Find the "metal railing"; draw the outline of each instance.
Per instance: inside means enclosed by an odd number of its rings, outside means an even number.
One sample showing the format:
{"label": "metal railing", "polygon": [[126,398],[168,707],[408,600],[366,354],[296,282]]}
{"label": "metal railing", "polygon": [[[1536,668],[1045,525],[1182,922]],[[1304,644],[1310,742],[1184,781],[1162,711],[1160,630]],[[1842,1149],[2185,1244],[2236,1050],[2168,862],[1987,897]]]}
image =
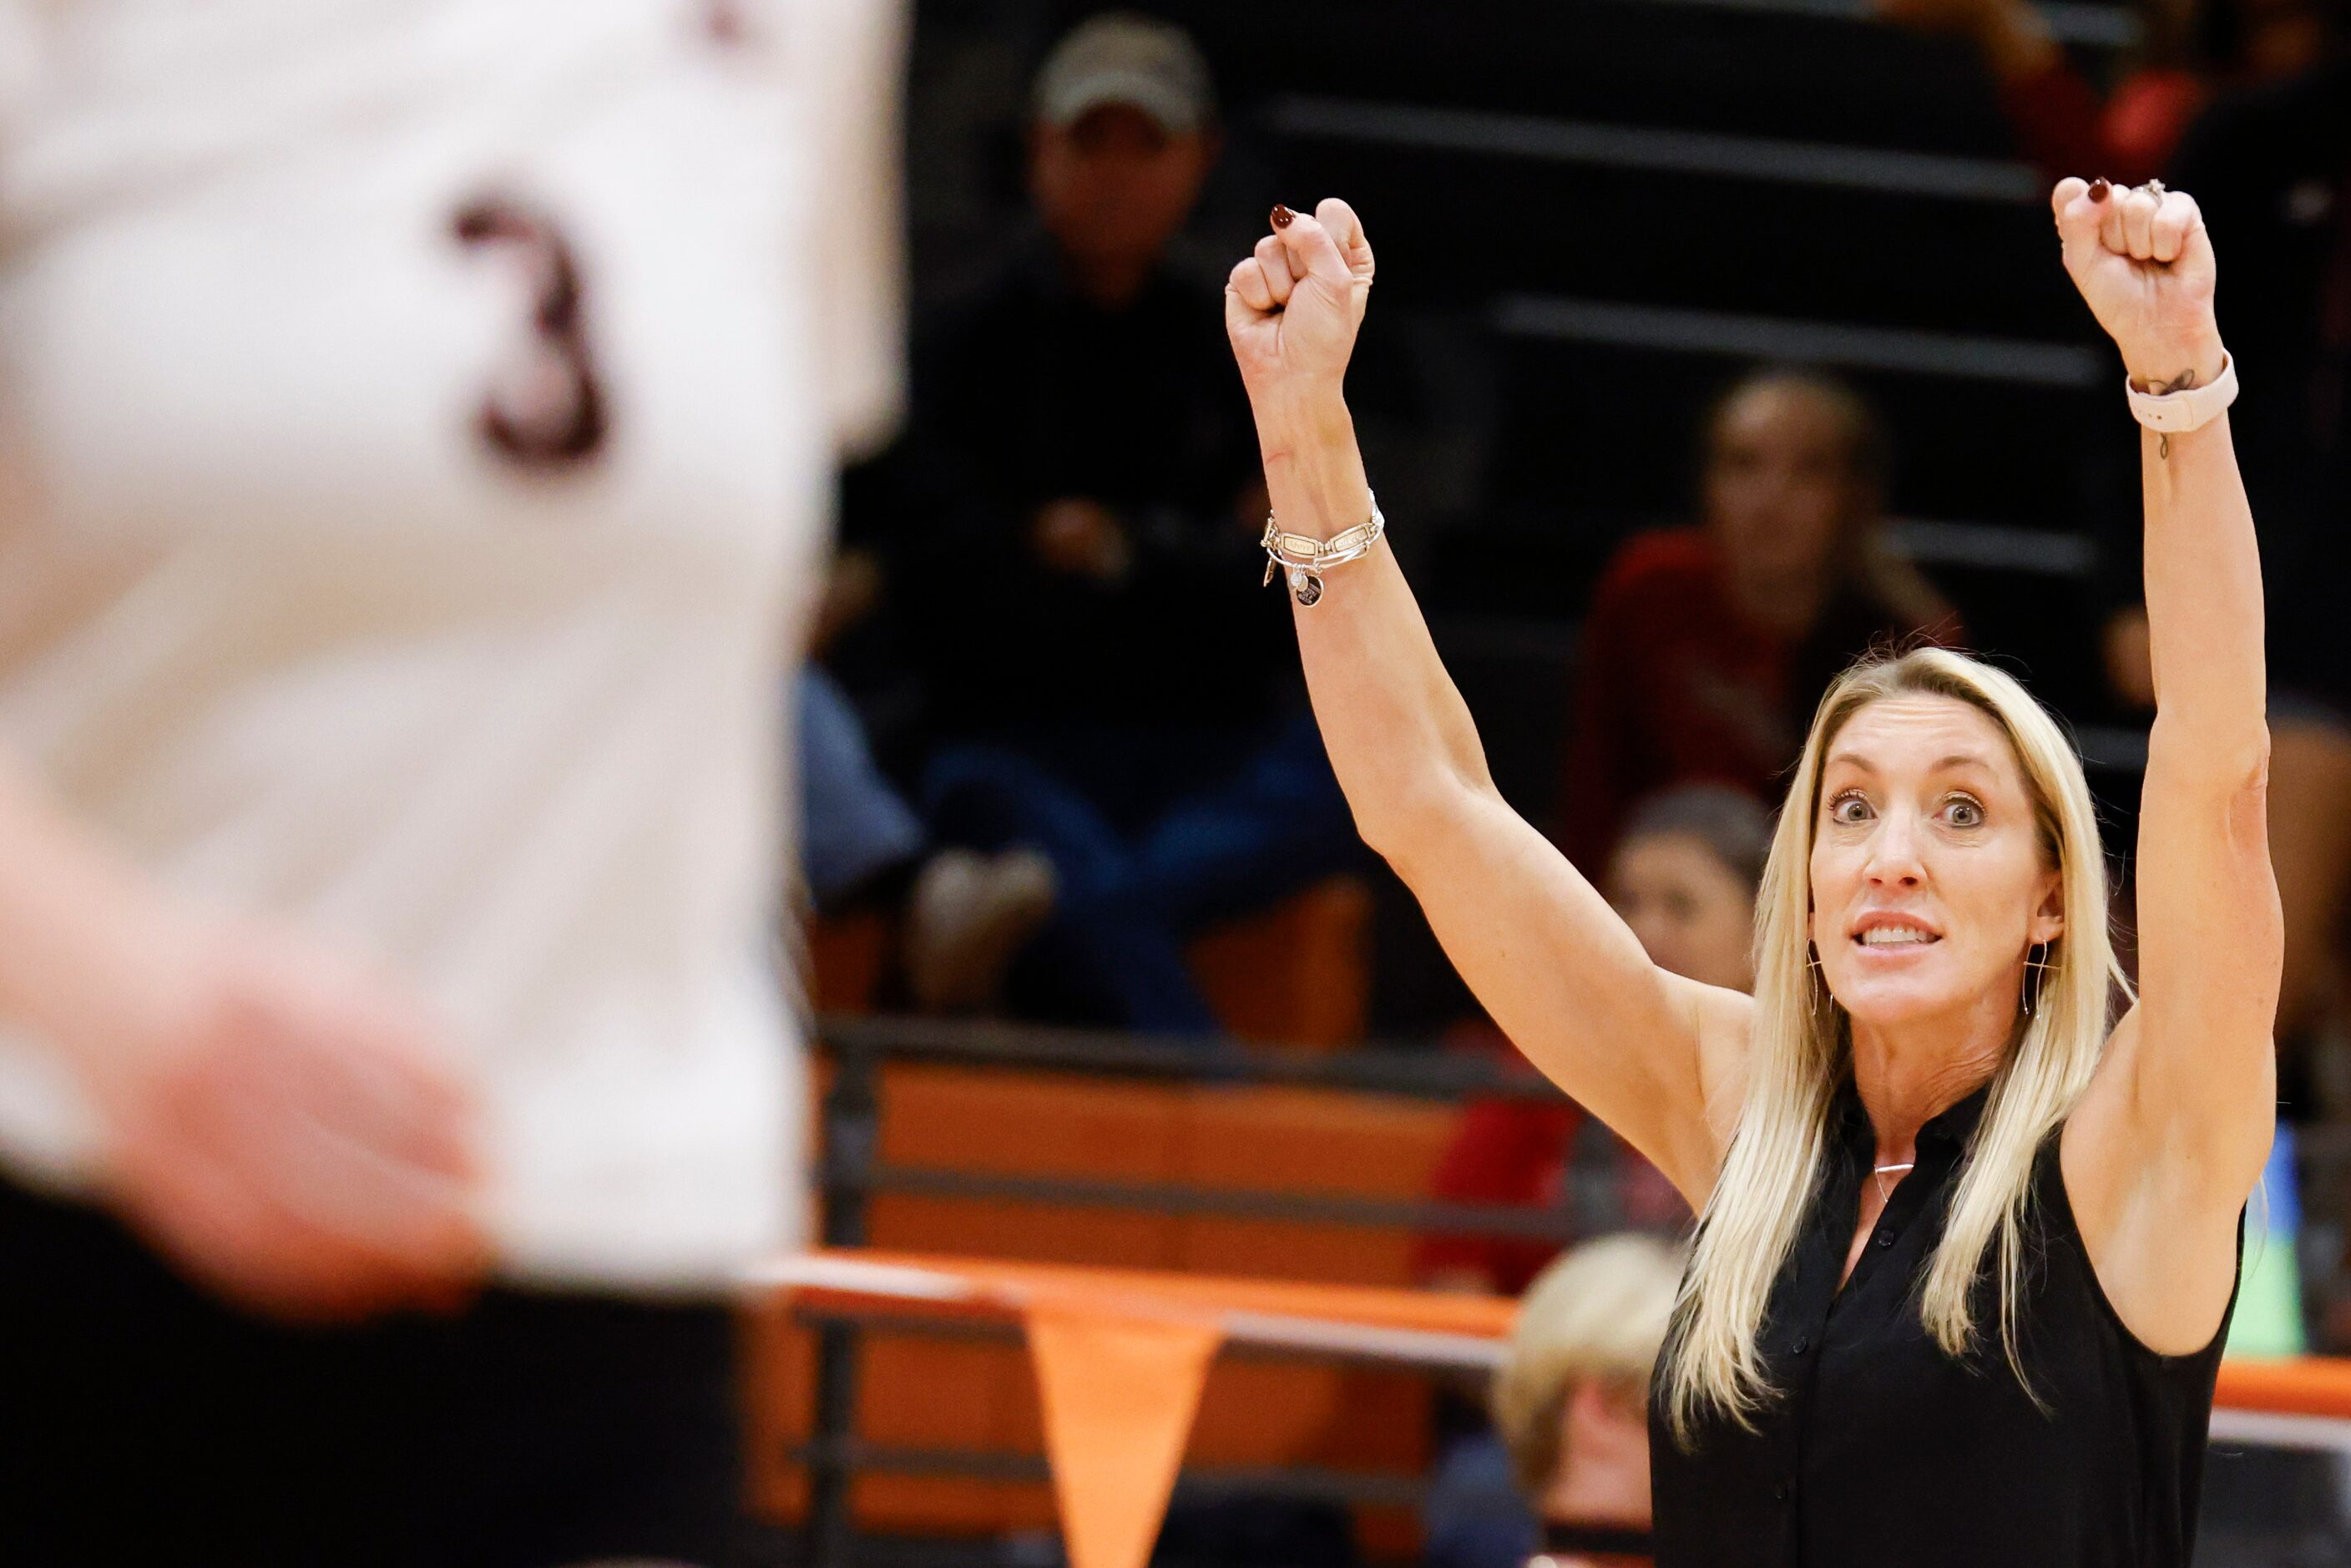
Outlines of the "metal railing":
{"label": "metal railing", "polygon": [[[1178,1083],[1304,1086],[1457,1104],[1476,1098],[1558,1103],[1559,1092],[1535,1073],[1478,1056],[1375,1045],[1339,1052],[1242,1046],[1220,1038],[1182,1039],[918,1019],[834,1016],[819,1021],[818,1039],[833,1069],[821,1110],[823,1146],[818,1166],[823,1244],[854,1249],[870,1243],[872,1199],[887,1193],[1364,1227],[1434,1233],[1569,1241],[1578,1230],[1569,1211],[1498,1206],[1381,1199],[1355,1196],[977,1172],[891,1163],[881,1156],[883,1067],[891,1063],[920,1063]],[[819,1338],[813,1436],[787,1456],[809,1474],[808,1554],[821,1568],[847,1568],[855,1542],[848,1488],[860,1471],[1022,1480],[1042,1479],[1042,1461],[1030,1457],[876,1446],[856,1437],[858,1351],[862,1333],[890,1321],[887,1314],[811,1313]],[[1250,1469],[1186,1472],[1181,1490],[1207,1495],[1238,1489],[1348,1502],[1411,1503],[1418,1484],[1400,1478]],[[921,1332],[972,1333],[968,1327]]]}

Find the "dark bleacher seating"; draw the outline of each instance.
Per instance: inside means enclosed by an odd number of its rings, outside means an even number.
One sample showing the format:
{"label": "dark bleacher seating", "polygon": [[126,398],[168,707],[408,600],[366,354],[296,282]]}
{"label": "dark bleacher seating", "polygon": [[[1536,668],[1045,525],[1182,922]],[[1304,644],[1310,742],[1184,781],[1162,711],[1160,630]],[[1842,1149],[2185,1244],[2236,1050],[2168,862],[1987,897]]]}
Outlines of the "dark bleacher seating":
{"label": "dark bleacher seating", "polygon": [[[1139,7],[1185,23],[1209,54],[1228,99],[1243,106],[1274,94],[1312,91],[1411,104],[1431,104],[1958,152],[2000,147],[2001,131],[1993,95],[1961,51],[1825,17],[1761,8],[1655,4],[1641,0],[1169,0]],[[1103,7],[1064,0],[1051,10],[1065,21]]]}
{"label": "dark bleacher seating", "polygon": [[[1977,647],[2002,657],[2076,724],[2114,724],[2099,671],[2086,539],[2094,514],[2082,455],[2115,439],[2114,365],[2059,267],[2037,173],[2020,162],[1987,78],[1964,49],[1868,24],[1828,0],[1163,0],[1142,6],[1190,26],[1216,65],[1233,134],[1203,237],[1237,255],[1268,201],[1343,193],[1364,212],[1382,253],[1382,279],[1365,363],[1351,387],[1365,423],[1367,456],[1425,603],[1473,643],[1481,618],[1504,630],[1489,646],[1546,650],[1489,688],[1530,692],[1565,676],[1556,641],[1512,639],[1530,624],[1572,633],[1600,567],[1627,533],[1688,517],[1693,426],[1708,398],[1756,356],[1822,360],[1849,372],[1886,411],[1898,458],[1894,512],[1929,522],[1919,559],[1969,621]],[[1039,48],[1092,5],[1073,0],[927,0],[934,48]],[[1553,726],[1552,736],[1508,739],[1518,763],[1556,750],[1559,714],[1472,694],[1487,732]],[[2067,25],[2124,37],[2123,16],[2078,6]],[[2120,808],[2136,790],[2128,768],[2099,777]],[[1401,1021],[1374,1004],[1375,1030]]]}

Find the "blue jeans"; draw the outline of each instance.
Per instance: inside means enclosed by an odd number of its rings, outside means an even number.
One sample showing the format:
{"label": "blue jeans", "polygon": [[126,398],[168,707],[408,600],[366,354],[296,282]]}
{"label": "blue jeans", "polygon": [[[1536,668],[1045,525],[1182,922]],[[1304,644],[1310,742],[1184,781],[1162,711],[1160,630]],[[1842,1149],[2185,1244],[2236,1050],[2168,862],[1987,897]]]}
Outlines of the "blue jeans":
{"label": "blue jeans", "polygon": [[801,862],[809,889],[820,909],[884,872],[912,860],[924,846],[925,834],[919,820],[876,766],[857,712],[831,676],[816,666],[804,666],[796,682]]}
{"label": "blue jeans", "polygon": [[1022,969],[1045,975],[1058,1006],[1085,1019],[1153,1032],[1214,1035],[1220,1026],[1185,962],[1182,942],[1207,924],[1265,907],[1360,860],[1362,850],[1311,716],[1301,716],[1249,739],[1101,730],[1008,743],[950,745],[935,755],[925,775],[925,814],[940,840],[988,851],[1027,844],[1052,861],[1061,888],[1054,916],[1024,957]]}
{"label": "blue jeans", "polygon": [[1508,1451],[1499,1435],[1489,1429],[1458,1438],[1441,1453],[1423,1502],[1424,1568],[1523,1568],[1541,1542],[1541,1528],[1518,1490]]}

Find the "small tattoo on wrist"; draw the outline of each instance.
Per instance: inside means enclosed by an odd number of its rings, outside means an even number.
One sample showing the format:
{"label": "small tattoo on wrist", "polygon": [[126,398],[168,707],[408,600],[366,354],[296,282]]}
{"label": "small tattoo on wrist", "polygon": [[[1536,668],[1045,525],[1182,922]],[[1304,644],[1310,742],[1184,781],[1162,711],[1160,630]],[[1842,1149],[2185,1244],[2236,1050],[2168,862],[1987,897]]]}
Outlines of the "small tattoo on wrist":
{"label": "small tattoo on wrist", "polygon": [[[2199,378],[2196,370],[2191,367],[2169,381],[2149,380],[2149,390],[2153,395],[2160,396],[2191,390],[2199,384]],[[2168,460],[2170,455],[2170,435],[2168,432],[2163,432],[2158,434],[2158,454],[2159,459]]]}

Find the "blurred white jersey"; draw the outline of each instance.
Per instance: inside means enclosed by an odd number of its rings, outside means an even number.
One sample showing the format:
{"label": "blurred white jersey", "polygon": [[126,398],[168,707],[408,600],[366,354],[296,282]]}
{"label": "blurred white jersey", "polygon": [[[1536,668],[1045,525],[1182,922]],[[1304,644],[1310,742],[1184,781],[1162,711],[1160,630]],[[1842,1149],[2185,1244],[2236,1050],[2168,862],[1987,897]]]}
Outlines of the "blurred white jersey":
{"label": "blurred white jersey", "polygon": [[[803,1051],[773,958],[789,804],[784,675],[825,545],[834,443],[894,395],[893,125],[902,14],[884,0],[0,0],[0,741],[168,883],[219,906],[286,917],[389,963],[448,1020],[486,1104],[493,1228],[511,1277],[549,1283],[697,1288],[800,1234],[805,1209]],[[38,1041],[0,1037],[0,1160],[23,1176],[73,1188],[94,1173],[89,1113]],[[593,403],[535,448],[496,440],[501,398]]]}

